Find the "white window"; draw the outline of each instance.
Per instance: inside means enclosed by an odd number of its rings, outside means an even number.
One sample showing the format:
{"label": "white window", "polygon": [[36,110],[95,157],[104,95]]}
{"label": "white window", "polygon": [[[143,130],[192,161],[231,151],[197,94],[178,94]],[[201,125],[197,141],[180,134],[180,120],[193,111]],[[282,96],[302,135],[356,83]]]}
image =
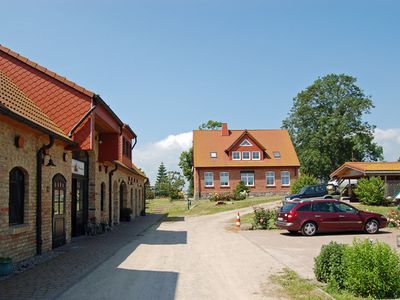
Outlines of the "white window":
{"label": "white window", "polygon": [[210,157],[213,158],[217,158],[217,152],[210,152]]}
{"label": "white window", "polygon": [[260,160],[260,152],[258,151],[253,151],[252,154],[252,160]]}
{"label": "white window", "polygon": [[266,185],[269,186],[275,186],[275,172],[271,171],[267,171],[269,172],[266,172]]}
{"label": "white window", "polygon": [[254,172],[242,172],[241,175],[241,181],[247,186],[254,186]]}
{"label": "white window", "polygon": [[229,172],[221,172],[220,175],[220,186],[224,187],[228,187],[229,185]]}
{"label": "white window", "polygon": [[252,146],[252,145],[246,138],[245,141],[244,139],[240,145],[241,146]]}
{"label": "white window", "polygon": [[274,151],[273,154],[274,158],[278,158],[276,159],[281,158],[281,153],[278,151]]}
{"label": "white window", "polygon": [[238,151],[233,151],[232,154],[232,159],[235,160],[240,160],[241,158],[241,153]]}
{"label": "white window", "polygon": [[281,174],[281,185],[284,186],[289,186],[290,184],[290,172],[288,171],[282,171]]}
{"label": "white window", "polygon": [[248,151],[243,151],[242,154],[242,160],[250,160],[250,152]]}
{"label": "white window", "polygon": [[213,187],[214,185],[214,183],[213,172],[205,172],[204,175],[204,183],[206,187]]}

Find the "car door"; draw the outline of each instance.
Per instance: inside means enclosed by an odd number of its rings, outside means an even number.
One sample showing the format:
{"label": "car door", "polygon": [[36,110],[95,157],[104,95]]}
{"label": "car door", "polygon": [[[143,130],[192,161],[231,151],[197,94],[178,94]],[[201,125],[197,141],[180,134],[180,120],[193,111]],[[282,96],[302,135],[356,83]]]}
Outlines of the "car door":
{"label": "car door", "polygon": [[320,231],[333,231],[337,230],[338,218],[338,214],[337,214],[332,202],[330,201],[315,201],[312,205],[312,210],[314,219],[317,223],[319,232]]}
{"label": "car door", "polygon": [[335,202],[334,205],[338,215],[338,226],[340,230],[347,231],[355,231],[362,230],[363,224],[361,217],[358,212],[358,210],[349,205],[346,204],[341,202]]}

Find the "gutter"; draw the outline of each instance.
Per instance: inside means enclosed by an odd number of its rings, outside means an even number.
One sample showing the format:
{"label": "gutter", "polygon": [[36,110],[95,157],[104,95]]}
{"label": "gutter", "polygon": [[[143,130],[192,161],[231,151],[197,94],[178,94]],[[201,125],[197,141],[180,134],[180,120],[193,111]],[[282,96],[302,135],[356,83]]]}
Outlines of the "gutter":
{"label": "gutter", "polygon": [[137,136],[135,136],[134,140],[135,140],[131,148],[132,151],[134,147],[135,147],[137,143]]}
{"label": "gutter", "polygon": [[115,164],[115,168],[109,172],[109,226],[112,226],[112,177],[115,171],[117,171],[119,165]]}
{"label": "gutter", "polygon": [[54,140],[55,140],[53,135],[49,135],[49,140],[50,138],[49,144],[43,146],[38,150],[36,158],[36,164],[37,168],[36,175],[36,192],[37,196],[36,213],[36,252],[39,256],[42,252],[42,242],[43,244],[42,237],[42,169],[44,162],[44,151],[50,149],[54,144]]}

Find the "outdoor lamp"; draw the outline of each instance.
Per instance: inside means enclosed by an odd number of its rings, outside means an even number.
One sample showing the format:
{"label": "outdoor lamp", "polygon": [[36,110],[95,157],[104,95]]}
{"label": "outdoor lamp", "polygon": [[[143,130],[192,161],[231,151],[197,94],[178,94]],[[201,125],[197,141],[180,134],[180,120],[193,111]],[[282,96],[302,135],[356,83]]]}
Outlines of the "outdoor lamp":
{"label": "outdoor lamp", "polygon": [[48,163],[45,165],[48,167],[55,167],[56,166],[53,161],[51,155],[47,155],[50,157]]}

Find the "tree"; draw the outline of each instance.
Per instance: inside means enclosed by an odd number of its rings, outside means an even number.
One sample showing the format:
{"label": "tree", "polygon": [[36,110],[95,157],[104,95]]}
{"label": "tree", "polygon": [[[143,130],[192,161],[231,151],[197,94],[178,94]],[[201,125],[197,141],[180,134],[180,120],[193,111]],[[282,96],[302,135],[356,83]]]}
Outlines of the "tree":
{"label": "tree", "polygon": [[329,178],[329,174],[346,161],[373,161],[382,160],[383,148],[373,142],[375,126],[363,120],[364,115],[369,113],[374,106],[371,98],[365,94],[356,84],[356,78],[342,74],[331,74],[315,80],[313,84],[302,91],[294,98],[293,106],[288,116],[283,122],[283,128],[287,129],[295,146],[301,165],[301,172],[323,179]]}
{"label": "tree", "polygon": [[158,170],[157,177],[155,185],[155,195],[158,197],[165,197],[169,196],[168,188],[169,190],[168,182],[168,178],[167,171],[162,161],[161,163]]}
{"label": "tree", "polygon": [[217,130],[221,128],[222,126],[222,122],[210,120],[206,123],[204,123],[199,126],[199,130]]}
{"label": "tree", "polygon": [[314,185],[318,184],[318,180],[316,177],[303,174],[297,178],[291,186],[291,193],[294,194],[298,194],[303,187],[310,185]]}
{"label": "tree", "polygon": [[179,199],[183,198],[183,194],[182,191],[184,187],[185,183],[185,181],[183,177],[179,172],[175,171],[170,171],[167,173],[168,181],[168,194],[171,199]]}
{"label": "tree", "polygon": [[181,168],[183,175],[189,183],[188,193],[191,197],[192,196],[194,191],[194,183],[192,170],[193,166],[193,148],[191,148],[187,151],[183,151],[180,155],[179,163],[179,167]]}
{"label": "tree", "polygon": [[[193,173],[192,174],[193,164],[193,150],[192,146],[189,150],[185,151],[184,151],[180,154],[179,165],[181,169],[184,176],[189,183],[188,194],[193,197],[194,188]],[[222,122],[210,120],[206,123],[204,123],[199,126],[199,130],[216,130],[221,128],[222,124]]]}

